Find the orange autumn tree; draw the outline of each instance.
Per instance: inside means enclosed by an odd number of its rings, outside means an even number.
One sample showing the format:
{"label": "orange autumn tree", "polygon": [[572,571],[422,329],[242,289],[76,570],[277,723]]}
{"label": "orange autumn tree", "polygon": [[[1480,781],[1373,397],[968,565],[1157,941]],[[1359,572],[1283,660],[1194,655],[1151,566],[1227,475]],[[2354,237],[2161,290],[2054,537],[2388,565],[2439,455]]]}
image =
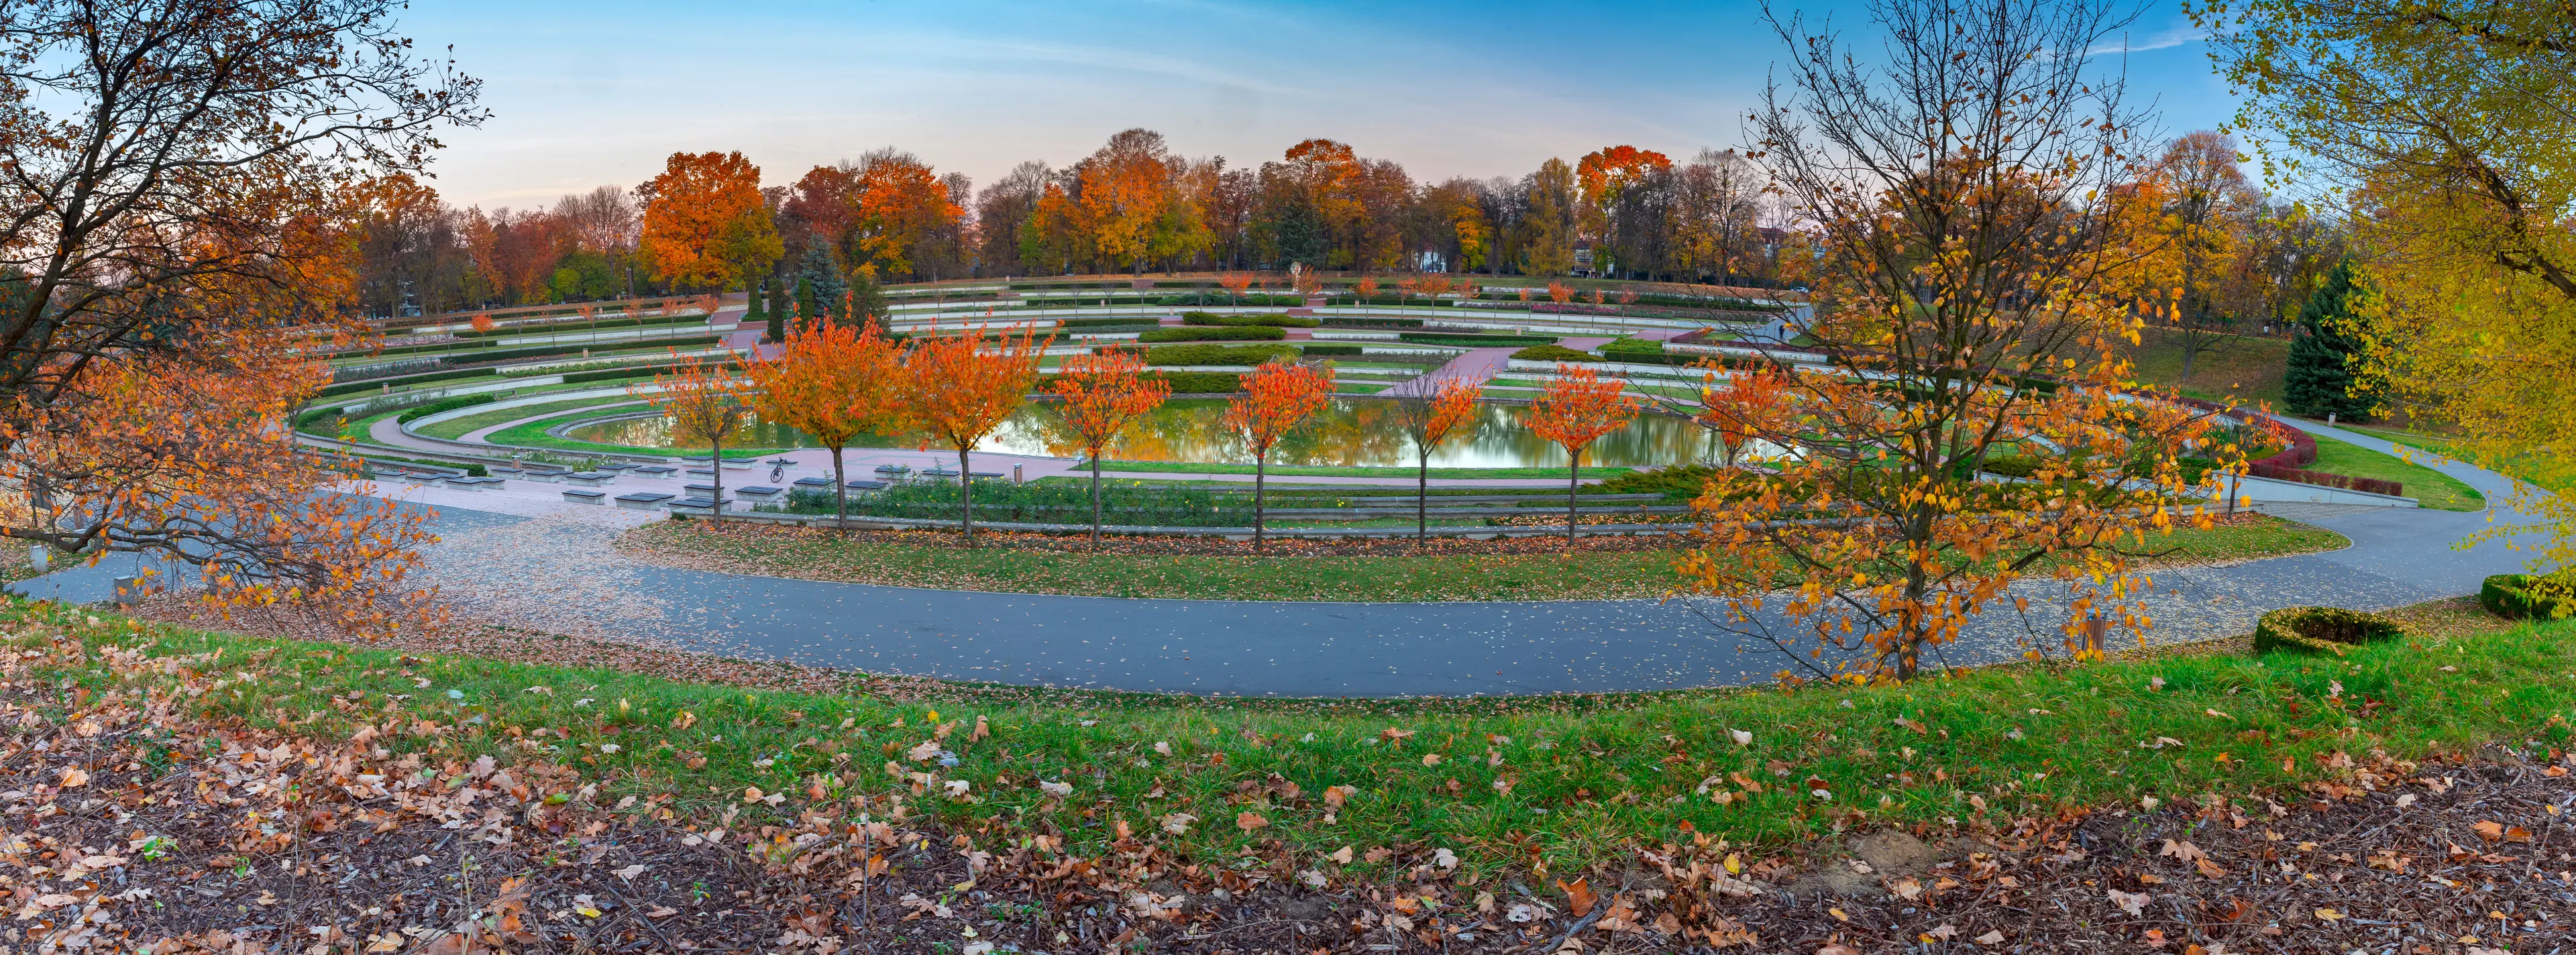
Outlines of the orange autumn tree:
{"label": "orange autumn tree", "polygon": [[[2093,616],[2135,631],[2151,624],[2136,561],[2181,522],[2207,527],[2220,478],[2243,470],[2243,452],[2216,431],[2212,417],[2135,388],[2123,351],[2137,342],[2138,321],[2120,292],[2135,261],[2120,231],[2131,216],[2128,181],[2142,165],[2129,134],[2143,118],[2122,108],[2116,69],[2093,64],[2089,55],[2127,21],[2105,0],[2029,5],[2012,0],[1968,0],[1920,9],[1924,20],[1860,58],[1837,36],[1797,44],[1786,71],[1792,82],[1755,121],[1768,177],[1799,221],[1819,272],[1814,316],[1797,323],[1822,365],[1785,378],[1793,413],[1749,422],[1746,435],[1782,449],[1775,468],[1720,470],[1697,501],[1698,543],[1679,568],[1694,590],[1724,604],[1714,622],[1741,638],[1770,641],[1809,676],[1910,680],[1993,609],[2032,639],[2050,622],[2077,653]],[[2027,481],[1980,480],[1991,459],[2009,453],[2035,459]]]}
{"label": "orange autumn tree", "polygon": [[694,356],[681,357],[667,372],[657,372],[649,385],[630,386],[629,393],[651,405],[669,420],[675,447],[694,436],[708,440],[710,469],[713,479],[710,511],[712,520],[720,522],[724,509],[722,482],[723,442],[739,430],[748,404],[749,381],[736,376],[732,368]]}
{"label": "orange autumn tree", "polygon": [[1353,289],[1357,299],[1356,304],[1366,304],[1367,300],[1374,297],[1380,290],[1380,284],[1375,278],[1363,276],[1354,283]]}
{"label": "orange autumn tree", "polygon": [[1262,365],[1241,379],[1242,392],[1231,400],[1221,419],[1222,427],[1244,436],[1256,459],[1255,549],[1262,549],[1265,538],[1267,458],[1280,440],[1326,406],[1335,384],[1332,368],[1275,361]]}
{"label": "orange autumn tree", "polygon": [[1393,405],[1398,429],[1408,437],[1417,455],[1417,542],[1427,541],[1427,484],[1428,460],[1439,447],[1451,439],[1471,432],[1477,423],[1482,390],[1481,384],[1462,377],[1451,376],[1442,378],[1426,389],[1410,390],[1395,398]]}
{"label": "orange autumn tree", "polygon": [[979,329],[967,328],[954,335],[943,335],[933,328],[926,337],[915,338],[904,356],[905,407],[909,422],[924,435],[944,442],[956,451],[959,461],[961,536],[973,547],[971,512],[972,487],[971,448],[1010,417],[1024,401],[1039,374],[1039,361],[1052,337],[1036,339],[1032,328],[1023,327],[1015,337],[1003,332],[998,342],[987,345]]}
{"label": "orange autumn tree", "polygon": [[469,326],[473,332],[479,335],[489,334],[495,327],[495,322],[490,315],[483,313],[476,313],[469,321]]}
{"label": "orange autumn tree", "polygon": [[902,403],[898,345],[878,333],[877,325],[798,324],[775,355],[746,362],[744,375],[758,392],[754,402],[764,420],[795,428],[830,451],[833,465],[836,522],[846,522],[845,449],[862,434],[897,431]]}
{"label": "orange autumn tree", "polygon": [[1783,430],[1777,418],[1788,406],[1790,370],[1777,366],[1765,365],[1752,370],[1741,370],[1725,373],[1723,385],[1714,383],[1715,375],[1700,390],[1701,409],[1692,419],[1721,438],[1724,464],[1730,468],[1738,464],[1744,445],[1758,432]]}
{"label": "orange autumn tree", "polygon": [[1250,272],[1226,271],[1219,274],[1218,282],[1238,304],[1256,279]]}
{"label": "orange autumn tree", "polygon": [[1575,538],[1580,463],[1585,450],[1595,440],[1628,424],[1642,406],[1635,398],[1626,394],[1623,380],[1600,378],[1593,368],[1560,363],[1542,395],[1533,404],[1526,424],[1533,433],[1562,447],[1569,455],[1569,488],[1566,537],[1570,548]]}
{"label": "orange autumn tree", "polygon": [[739,153],[676,153],[667,158],[665,170],[637,190],[645,201],[641,241],[658,276],[678,286],[721,289],[740,279],[749,288],[755,275],[763,273],[783,256],[785,250],[760,187],[760,170]]}
{"label": "orange autumn tree", "polygon": [[1143,358],[1132,351],[1115,350],[1102,354],[1088,354],[1068,357],[1049,385],[1059,399],[1054,408],[1083,443],[1091,464],[1092,542],[1096,548],[1101,534],[1101,473],[1104,450],[1133,423],[1162,405],[1172,391],[1168,380],[1144,377],[1146,366]]}

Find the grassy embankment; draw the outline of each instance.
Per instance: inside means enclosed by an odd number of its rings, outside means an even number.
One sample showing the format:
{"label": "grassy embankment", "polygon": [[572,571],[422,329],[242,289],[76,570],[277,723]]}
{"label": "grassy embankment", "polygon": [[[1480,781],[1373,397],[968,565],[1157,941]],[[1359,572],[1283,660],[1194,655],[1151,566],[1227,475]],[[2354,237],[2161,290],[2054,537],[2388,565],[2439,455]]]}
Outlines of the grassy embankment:
{"label": "grassy embankment", "polygon": [[[1004,546],[959,549],[944,535],[924,534],[925,544],[895,543],[798,528],[716,526],[694,520],[652,523],[629,533],[622,543],[645,556],[754,574],[932,588],[1143,598],[1381,602],[1662,598],[1681,582],[1672,569],[1681,552],[1663,548],[1558,552],[1542,542],[1529,553],[1410,553],[1410,542],[1383,542],[1383,553],[1301,552],[1293,542],[1277,545],[1289,558],[1215,554],[1093,553]],[[2167,563],[2210,562],[2338,549],[2349,542],[2333,532],[2263,516],[2206,531],[2182,530],[2155,544]]]}
{"label": "grassy embankment", "polygon": [[2477,511],[2487,507],[2483,495],[2466,483],[2421,464],[2321,435],[2315,437],[2318,448],[2318,459],[2304,467],[2309,470],[2348,476],[2380,479],[2402,482],[2406,496],[2416,497],[2423,507],[2457,511]]}
{"label": "grassy embankment", "polygon": [[[2336,778],[2374,748],[2400,759],[2469,752],[2483,744],[2566,746],[2576,705],[2576,621],[2447,638],[2412,637],[2335,656],[2174,655],[2076,667],[2027,665],[1927,677],[1910,684],[1453,701],[1245,701],[1012,689],[849,677],[830,691],[792,692],[559,665],[584,653],[580,642],[535,645],[549,665],[221,634],[38,610],[16,601],[0,606],[0,630],[13,645],[63,631],[89,648],[166,657],[215,653],[220,666],[110,668],[29,654],[29,677],[93,695],[192,682],[171,719],[237,719],[332,738],[375,724],[380,746],[459,764],[487,755],[505,766],[562,761],[601,781],[600,801],[673,793],[681,811],[744,808],[743,829],[769,812],[763,794],[901,793],[956,828],[1057,837],[1088,858],[1129,830],[1212,863],[1272,838],[1304,860],[1356,847],[1345,868],[1369,873],[1373,847],[1452,848],[1470,868],[1567,871],[1695,832],[1754,848],[1856,827],[2045,816],[2062,807],[2234,797],[2260,816],[2259,793],[2286,800],[2298,785]],[[673,654],[664,671],[774,682],[794,668],[710,666]]]}

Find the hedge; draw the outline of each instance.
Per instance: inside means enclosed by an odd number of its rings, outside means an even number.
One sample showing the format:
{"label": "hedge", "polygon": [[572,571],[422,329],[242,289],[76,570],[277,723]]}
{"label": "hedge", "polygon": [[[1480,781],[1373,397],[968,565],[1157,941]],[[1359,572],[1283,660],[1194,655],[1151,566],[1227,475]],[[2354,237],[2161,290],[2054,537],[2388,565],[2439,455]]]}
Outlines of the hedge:
{"label": "hedge", "polygon": [[402,464],[421,465],[462,470],[468,477],[489,477],[489,471],[487,465],[476,463],[461,463],[370,454],[356,455],[363,462],[390,462]]}
{"label": "hedge", "polygon": [[1983,464],[1983,472],[2016,478],[2029,479],[2034,477],[2043,463],[2038,457],[2023,455],[2003,455],[1987,458]]}
{"label": "hedge", "polygon": [[2403,496],[2402,482],[2302,470],[2270,463],[2274,458],[2251,464],[2249,471],[2253,476],[2323,486],[2327,486],[2392,496]]}
{"label": "hedge", "polygon": [[620,347],[649,345],[675,347],[705,345],[719,342],[723,336],[713,334],[672,338],[630,339],[607,343],[539,346],[510,349],[467,356],[478,362],[543,357],[575,353],[604,346]]}
{"label": "hedge", "polygon": [[1276,345],[1229,346],[1213,344],[1187,344],[1158,347],[1148,350],[1146,361],[1150,366],[1204,365],[1236,365],[1257,366],[1278,358],[1294,359],[1300,357],[1296,346]]}
{"label": "hedge", "polygon": [[2576,615],[2576,569],[2545,576],[2505,574],[2485,578],[2478,596],[2480,604],[2490,612],[2504,617],[2520,619],[2563,619]]}
{"label": "hedge", "polygon": [[1544,344],[1523,348],[1513,353],[1510,357],[1516,360],[1572,362],[1596,362],[1602,360],[1599,356],[1583,351],[1552,344]]}
{"label": "hedge", "polygon": [[406,387],[433,382],[494,375],[498,369],[486,367],[482,368],[465,369],[337,384],[326,387],[316,393],[316,397],[329,397],[381,389],[389,386]]}
{"label": "hedge", "polygon": [[2259,620],[2253,643],[2254,653],[2286,650],[2343,655],[2346,648],[2404,636],[2408,633],[2400,623],[2374,614],[2332,607],[2290,607],[2266,613]]}
{"label": "hedge", "polygon": [[1338,328],[1362,328],[1395,329],[1420,328],[1424,325],[1424,319],[1396,317],[1332,316],[1321,318],[1323,326]]}
{"label": "hedge", "polygon": [[1629,338],[1619,338],[1603,345],[1598,350],[1604,355],[1655,357],[1664,354],[1664,343],[1660,341]]}
{"label": "hedge", "polygon": [[1144,373],[1141,377],[1163,380],[1171,383],[1173,394],[1223,394],[1241,391],[1240,374],[1228,372],[1187,372],[1153,371]]}
{"label": "hedge", "polygon": [[1330,356],[1358,356],[1364,354],[1363,346],[1356,344],[1310,344],[1300,346],[1301,353],[1307,357]]}
{"label": "hedge", "polygon": [[558,322],[510,327],[497,327],[487,332],[468,329],[452,333],[456,338],[471,338],[550,333],[558,331],[589,331],[641,326],[655,326],[707,322],[710,316],[702,315],[650,317],[600,320],[596,322]]}
{"label": "hedge", "polygon": [[496,347],[497,342],[481,341],[466,341],[462,342],[444,342],[383,348],[371,353],[352,352],[334,357],[382,357],[427,352],[471,350]]}
{"label": "hedge", "polygon": [[1444,332],[1403,332],[1398,337],[1403,341],[1433,344],[1454,344],[1482,347],[1555,344],[1558,336],[1541,336]]}
{"label": "hedge", "polygon": [[1263,325],[1243,327],[1199,327],[1161,328],[1141,333],[1138,340],[1145,343],[1215,341],[1277,341],[1285,338],[1285,329]]}
{"label": "hedge", "polygon": [[[563,382],[569,384],[653,375],[670,372],[684,366],[669,364],[606,369],[598,371],[569,373],[562,376]],[[729,371],[739,369],[737,364],[727,363],[715,367]]]}
{"label": "hedge", "polygon": [[1115,317],[1062,319],[1057,324],[1062,328],[1075,328],[1146,324],[1157,324],[1153,318],[1138,316],[1119,316]]}
{"label": "hedge", "polygon": [[1224,315],[1199,311],[1183,312],[1181,318],[1186,324],[1200,326],[1264,326],[1314,328],[1323,325],[1321,320],[1311,316],[1294,316],[1282,314]]}

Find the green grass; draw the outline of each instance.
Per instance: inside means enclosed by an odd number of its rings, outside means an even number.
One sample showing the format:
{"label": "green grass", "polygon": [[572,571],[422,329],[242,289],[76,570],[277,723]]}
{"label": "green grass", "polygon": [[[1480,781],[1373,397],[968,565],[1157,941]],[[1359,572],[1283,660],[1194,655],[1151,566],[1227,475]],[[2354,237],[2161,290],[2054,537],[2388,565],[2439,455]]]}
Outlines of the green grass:
{"label": "green grass", "polygon": [[2319,457],[2304,469],[2348,476],[2380,479],[2402,482],[2406,496],[2416,497],[2423,507],[2457,511],[2481,511],[2486,505],[2482,494],[2465,483],[2428,467],[2322,435],[2315,435]]}
{"label": "green grass", "polygon": [[2182,375],[2183,356],[2178,337],[2170,329],[2150,327],[2141,332],[2141,344],[2127,350],[2139,382],[2172,387],[2184,395],[2206,400],[2267,401],[2276,407],[2283,403],[2287,345],[2284,339],[2227,335],[2217,337],[2218,350],[2196,356],[2191,375]]}
{"label": "green grass", "polygon": [[[927,588],[1118,597],[1347,602],[1419,602],[1660,598],[1682,585],[1672,568],[1682,555],[1678,549],[1520,553],[1460,553],[1436,543],[1433,553],[1412,554],[1409,541],[1388,541],[1382,554],[1298,553],[1294,542],[1280,545],[1287,556],[1097,553],[997,546],[969,550],[950,546],[944,534],[925,544],[895,543],[800,529],[756,528],[719,529],[699,521],[649,523],[624,539],[637,548],[674,554],[744,573]],[[2339,549],[2349,541],[2329,530],[2264,517],[2242,525],[2184,531],[2149,543],[2173,562],[2210,562]],[[1411,527],[1411,515],[1391,515],[1379,525]],[[1533,516],[1548,517],[1546,502],[1532,502]],[[1675,538],[1672,548],[1688,546],[1688,538]]]}
{"label": "green grass", "polygon": [[[486,439],[490,444],[583,453],[607,453],[675,457],[707,454],[707,448],[648,448],[579,441],[553,437],[544,433],[548,429],[564,422],[554,417],[529,422],[495,432]],[[722,455],[728,459],[757,457],[782,453],[786,449],[770,448],[727,448]]]}
{"label": "green grass", "polygon": [[[1452,701],[1242,701],[852,681],[843,692],[805,693],[683,682],[625,672],[248,637],[157,626],[45,624],[22,602],[0,607],[25,677],[65,693],[154,690],[179,703],[169,718],[230,720],[338,739],[369,723],[424,721],[435,733],[384,733],[376,745],[459,764],[487,754],[504,766],[563,761],[601,782],[603,804],[627,795],[674,794],[682,811],[747,810],[737,829],[799,809],[809,784],[831,795],[899,795],[912,809],[1000,842],[1037,831],[1060,835],[1080,857],[1105,856],[1122,828],[1208,863],[1272,838],[1302,859],[1396,844],[1448,847],[1479,872],[1543,863],[1568,872],[1695,832],[1759,848],[1851,828],[2044,817],[2068,806],[2134,807],[2149,795],[2175,805],[2206,797],[2240,800],[2259,818],[2264,794],[2287,800],[2304,783],[2350,777],[2350,761],[2469,753],[2482,744],[2567,746],[2576,705],[2576,622],[2529,625],[2486,636],[2392,641],[2338,656],[2179,656],[2082,666],[2027,665],[1927,677],[1912,684]],[[925,741],[956,754],[955,768],[909,757]],[[749,786],[792,798],[774,811],[747,801]],[[973,801],[940,796],[946,780],[967,781]],[[914,793],[907,772],[932,773],[927,795]],[[1048,797],[1039,781],[1071,784],[1070,798]],[[1197,818],[1176,834],[1161,827],[1182,812]],[[1338,809],[1322,798],[1327,787],[1349,787]],[[1268,824],[1250,832],[1236,824],[1244,812]]]}
{"label": "green grass", "polygon": [[525,418],[540,416],[553,416],[560,413],[605,405],[626,403],[635,400],[628,396],[619,395],[573,399],[492,410],[424,425],[416,425],[414,430],[421,435],[454,440],[479,429]]}
{"label": "green grass", "polygon": [[[1414,467],[1340,466],[1274,466],[1267,468],[1267,473],[1274,476],[1396,478],[1414,479],[1418,473]],[[1104,471],[1135,473],[1255,474],[1254,465],[1174,462],[1136,462],[1111,460],[1103,462]],[[1568,479],[1568,470],[1563,468],[1451,468],[1433,467],[1428,476],[1434,479]],[[1635,470],[1631,468],[1585,467],[1581,476],[1606,478]]]}

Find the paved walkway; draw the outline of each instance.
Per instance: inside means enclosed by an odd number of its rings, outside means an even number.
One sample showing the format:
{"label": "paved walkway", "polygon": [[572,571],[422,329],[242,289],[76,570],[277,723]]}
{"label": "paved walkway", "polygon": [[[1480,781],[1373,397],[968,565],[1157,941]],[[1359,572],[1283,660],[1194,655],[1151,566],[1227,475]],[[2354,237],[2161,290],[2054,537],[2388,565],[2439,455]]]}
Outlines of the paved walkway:
{"label": "paved walkway", "polygon": [[1516,347],[1472,348],[1437,368],[1384,389],[1380,395],[1396,397],[1431,395],[1441,382],[1453,379],[1482,384],[1507,368],[1511,354],[1520,349]]}
{"label": "paved walkway", "polygon": [[[431,580],[491,621],[547,631],[598,635],[816,665],[1019,684],[1258,696],[1405,696],[1625,691],[1758,683],[1791,664],[1773,648],[1717,630],[1687,601],[1340,603],[1141,600],[908,589],[678,570],[631,562],[609,544],[633,519],[538,500],[437,489],[385,490],[439,508],[442,541],[430,552]],[[2156,641],[2173,642],[2247,632],[2260,612],[2317,603],[2376,610],[2473,592],[2484,575],[2520,570],[2523,556],[2494,541],[2464,552],[2451,545],[2488,526],[2488,514],[2411,509],[2307,509],[2301,518],[2351,537],[2350,549],[2159,574],[2152,599]],[[1946,658],[1956,665],[2016,659],[2031,638],[2009,613],[1981,618]],[[103,599],[120,561],[96,570],[63,572],[13,587],[40,596],[55,588],[69,599]],[[2507,480],[2465,465],[2433,465],[2503,502]],[[2389,451],[2385,440],[2293,422],[2359,445]],[[2036,584],[2022,590],[2043,608],[2060,601]]]}

